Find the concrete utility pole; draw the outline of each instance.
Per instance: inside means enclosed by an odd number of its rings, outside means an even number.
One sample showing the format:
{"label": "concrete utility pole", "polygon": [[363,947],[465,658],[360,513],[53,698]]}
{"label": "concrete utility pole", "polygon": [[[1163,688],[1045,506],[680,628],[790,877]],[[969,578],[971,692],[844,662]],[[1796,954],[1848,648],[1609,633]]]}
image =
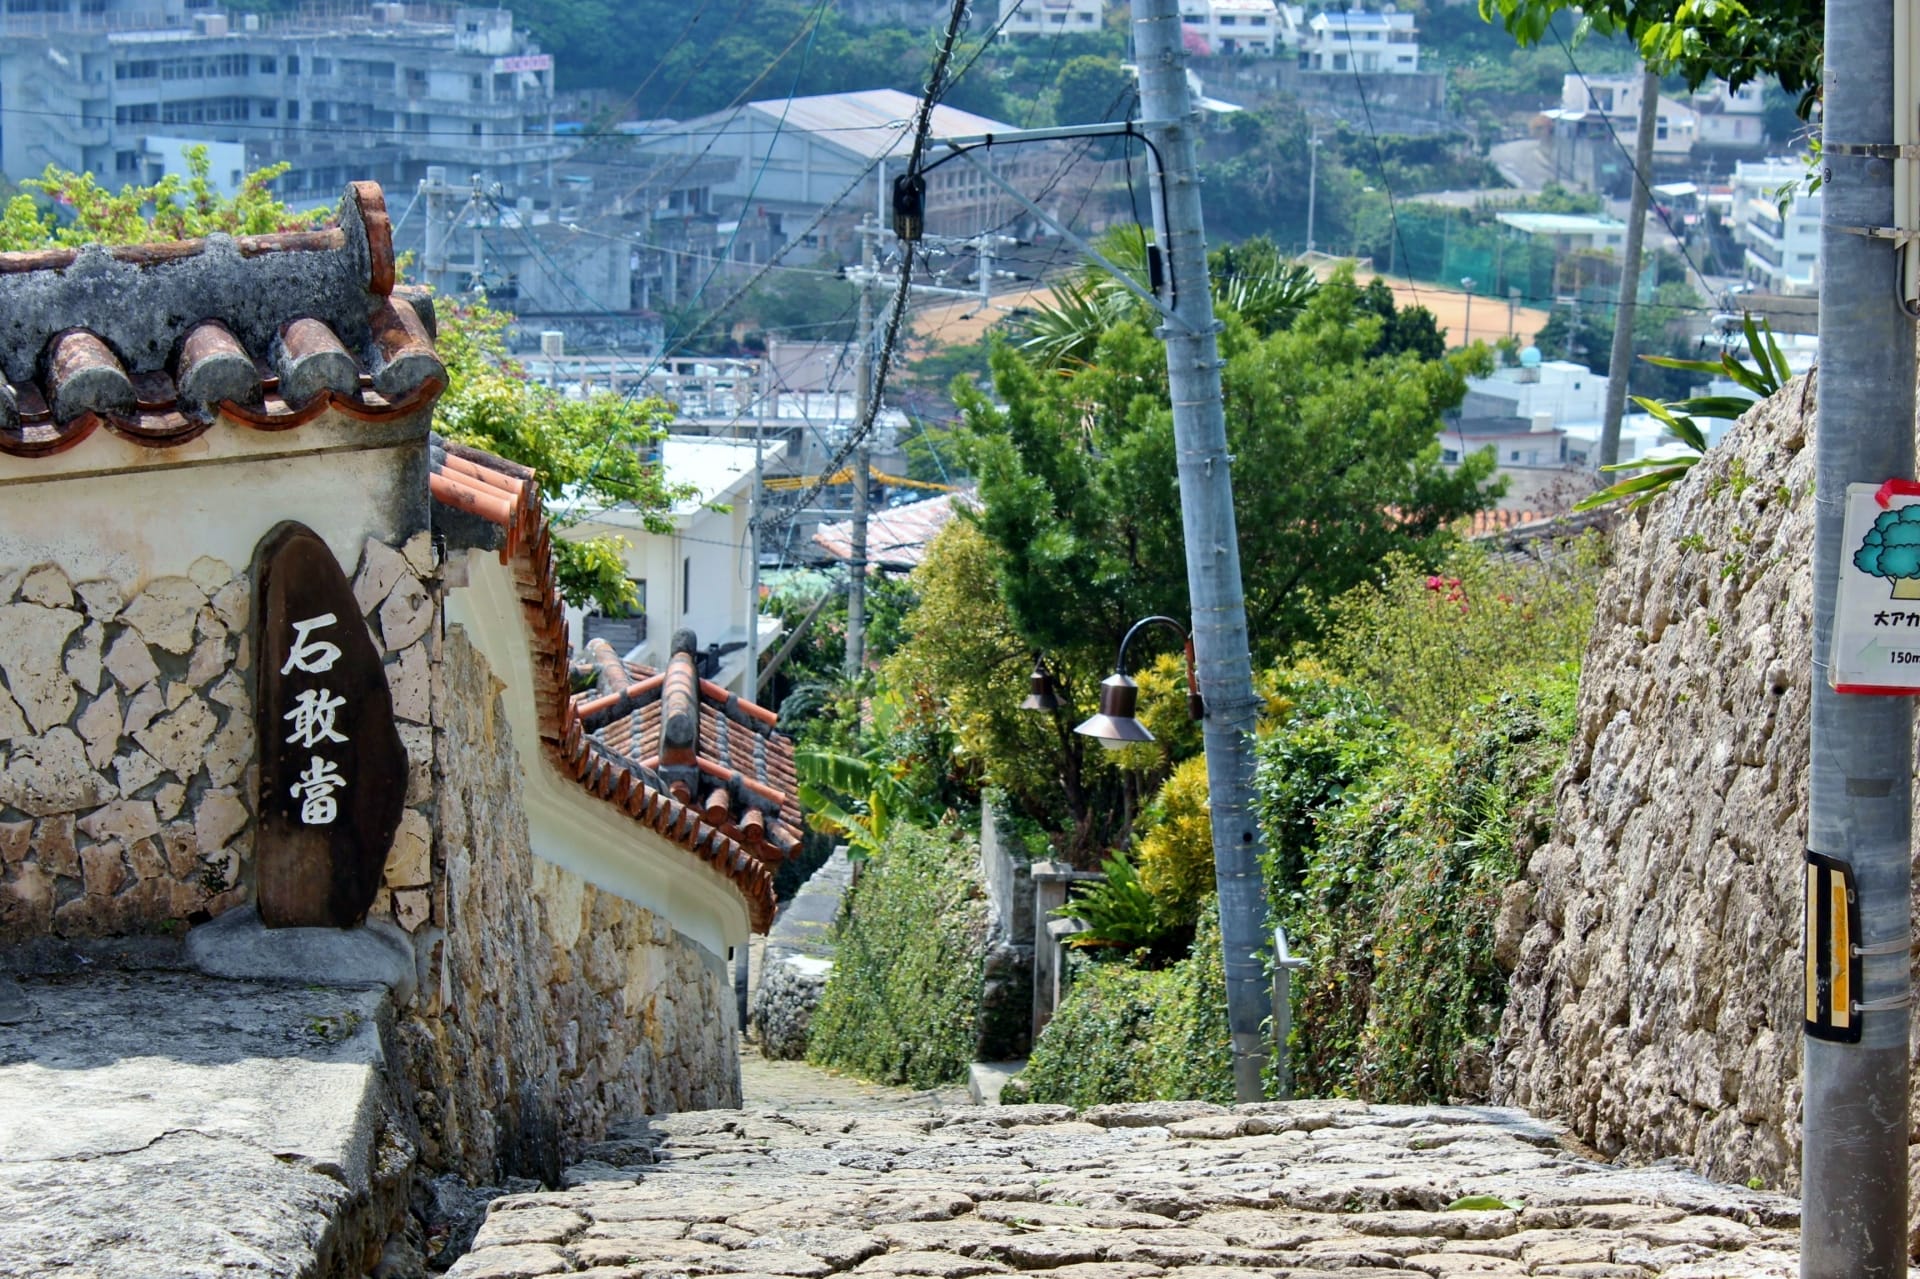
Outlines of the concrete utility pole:
{"label": "concrete utility pole", "polygon": [[[844,673],[849,680],[857,679],[864,666],[870,452],[863,439],[852,456],[853,484],[848,618],[845,638]],[[874,236],[878,228],[864,223],[861,229],[862,255],[856,340],[856,424],[868,421],[872,382],[872,286],[875,265]]]}
{"label": "concrete utility pole", "polygon": [[1649,69],[1644,69],[1642,80],[1629,215],[1612,344],[1598,465],[1607,466],[1618,462],[1619,439],[1633,356],[1633,322],[1636,309],[1643,243],[1650,191],[1649,186],[1660,90],[1659,78]]}
{"label": "concrete utility pole", "polygon": [[1309,177],[1309,193],[1307,205],[1306,240],[1305,252],[1311,255],[1315,250],[1314,228],[1317,197],[1317,156],[1321,143],[1316,131],[1311,134],[1308,145],[1310,162]]}
{"label": "concrete utility pole", "polygon": [[1203,730],[1237,1102],[1260,1100],[1266,1049],[1260,1029],[1269,1011],[1264,966],[1266,902],[1257,864],[1262,841],[1252,806],[1253,742],[1257,704],[1253,687],[1215,321],[1212,306],[1195,144],[1199,121],[1190,100],[1178,0],[1131,0],[1144,132],[1157,148],[1167,189],[1162,224],[1166,229],[1174,318],[1158,330],[1166,344],[1197,674],[1206,709]]}
{"label": "concrete utility pole", "polygon": [[1896,110],[1916,110],[1894,99],[1895,5],[1887,0],[1828,0],[1826,12],[1817,453],[1813,587],[1814,619],[1808,850],[1847,863],[1854,877],[1864,988],[1855,1007],[1862,1038],[1856,1044],[1804,1037],[1801,1274],[1804,1279],[1888,1279],[1906,1274],[1912,711],[1907,697],[1836,695],[1827,681],[1839,575],[1850,549],[1842,543],[1847,484],[1914,476],[1915,333],[1890,282],[1899,268],[1897,242],[1860,233],[1910,223],[1912,210],[1895,209],[1892,151]]}

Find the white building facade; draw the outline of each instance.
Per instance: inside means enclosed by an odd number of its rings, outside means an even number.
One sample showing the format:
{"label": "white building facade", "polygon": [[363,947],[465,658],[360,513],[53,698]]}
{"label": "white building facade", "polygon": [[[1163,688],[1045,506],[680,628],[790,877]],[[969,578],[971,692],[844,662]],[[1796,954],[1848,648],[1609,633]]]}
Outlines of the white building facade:
{"label": "white building facade", "polygon": [[212,175],[224,189],[235,181],[234,173],[285,160],[292,168],[275,189],[295,204],[332,199],[349,179],[372,178],[405,190],[432,164],[512,185],[529,179],[564,152],[554,138],[554,60],[514,26],[510,10],[374,4],[367,10],[341,14],[231,15],[200,8],[188,15],[157,3],[102,11],[90,4],[73,13],[6,13],[0,28],[0,171],[15,179],[40,173],[48,164],[91,173],[109,187],[154,180],[176,167],[184,143],[216,144],[224,152]]}
{"label": "white building facade", "polygon": [[1327,11],[1310,18],[1301,44],[1300,69],[1325,73],[1414,74],[1420,70],[1418,33],[1414,14],[1393,11],[1390,5],[1387,12]]}
{"label": "white building facade", "polygon": [[[1804,190],[1808,171],[1803,160],[1789,157],[1737,164],[1731,183],[1734,240],[1743,247],[1744,273],[1747,281],[1763,291],[1789,295],[1817,294],[1822,196]],[[1792,194],[1783,214],[1780,203],[1782,190]]]}
{"label": "white building facade", "polygon": [[1273,0],[1182,0],[1180,7],[1183,26],[1206,40],[1210,52],[1216,55],[1236,55],[1273,56],[1282,46],[1282,16]]}
{"label": "white building facade", "polygon": [[[1052,36],[1064,33],[1092,33],[1101,29],[1105,6],[1102,0],[1026,0],[1016,5],[1014,0],[1003,0],[1001,16],[1006,19],[1000,34],[1006,38],[1020,38],[1041,35]],[[1010,17],[1006,12],[1008,6],[1014,7]]]}

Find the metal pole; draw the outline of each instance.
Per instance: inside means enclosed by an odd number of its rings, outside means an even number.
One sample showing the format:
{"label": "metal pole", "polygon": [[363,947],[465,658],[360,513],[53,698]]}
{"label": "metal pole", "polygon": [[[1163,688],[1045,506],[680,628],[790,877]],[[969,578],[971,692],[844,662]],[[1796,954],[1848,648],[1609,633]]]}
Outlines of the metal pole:
{"label": "metal pole", "polygon": [[1891,284],[1899,264],[1894,242],[1860,235],[1858,228],[1885,228],[1912,214],[1896,210],[1891,163],[1861,153],[1862,147],[1893,144],[1896,109],[1894,87],[1894,5],[1886,0],[1828,0],[1824,115],[1815,544],[1813,567],[1814,621],[1808,848],[1850,864],[1855,877],[1864,975],[1858,1044],[1804,1038],[1801,1275],[1806,1279],[1874,1279],[1906,1275],[1908,1101],[1911,703],[1903,697],[1845,696],[1832,692],[1825,676],[1832,642],[1847,484],[1914,474],[1914,331]]}
{"label": "metal pole", "polygon": [[1145,131],[1157,146],[1166,181],[1165,234],[1172,270],[1174,318],[1158,330],[1166,344],[1197,674],[1207,711],[1203,731],[1237,1101],[1260,1100],[1262,1067],[1267,1056],[1261,1033],[1269,996],[1263,968],[1265,901],[1257,863],[1262,840],[1252,807],[1254,697],[1218,352],[1196,159],[1199,120],[1189,97],[1178,0],[1131,0]]}
{"label": "metal pole", "polygon": [[1616,310],[1598,465],[1607,466],[1618,462],[1619,439],[1633,357],[1633,329],[1649,195],[1649,181],[1659,102],[1660,81],[1650,68],[1643,71],[1628,223]]}
{"label": "metal pole", "polygon": [[761,372],[762,382],[755,390],[756,411],[755,432],[755,461],[749,520],[750,585],[747,614],[746,657],[743,691],[746,698],[757,703],[759,699],[759,644],[758,640],[760,597],[760,526],[762,505],[764,452],[766,367],[763,362]]}
{"label": "metal pole", "polygon": [[[850,570],[844,673],[848,680],[857,679],[864,666],[865,595],[866,591],[869,451],[864,439],[855,450],[850,464],[853,474]],[[859,289],[856,366],[856,424],[867,422],[872,384],[872,286],[875,266],[873,241],[878,228],[865,222],[861,228],[862,266]]]}
{"label": "metal pole", "polygon": [[1315,249],[1314,229],[1317,194],[1317,153],[1321,144],[1316,132],[1310,135],[1309,144],[1310,165],[1309,180],[1309,196],[1307,204],[1306,239],[1306,254],[1312,254]]}

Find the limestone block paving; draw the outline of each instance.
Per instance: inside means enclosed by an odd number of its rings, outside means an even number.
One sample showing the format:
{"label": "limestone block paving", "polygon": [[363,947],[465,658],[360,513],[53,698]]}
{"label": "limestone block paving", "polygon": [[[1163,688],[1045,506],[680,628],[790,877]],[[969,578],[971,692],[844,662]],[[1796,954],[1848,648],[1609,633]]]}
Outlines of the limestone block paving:
{"label": "limestone block paving", "polygon": [[1064,1106],[929,1108],[926,1098],[895,1100],[892,1107],[793,1104],[774,1109],[694,1112],[627,1122],[564,1174],[565,1189],[496,1199],[469,1252],[449,1272],[452,1279],[525,1279],[582,1274],[598,1279],[752,1276],[817,1279],[838,1275],[940,1279],[1043,1271],[1052,1279],[1225,1279],[1229,1276],[1396,1279],[1542,1276],[1701,1279],[1797,1275],[1798,1201],[1782,1194],[1720,1185],[1670,1166],[1628,1168],[1591,1162],[1569,1151],[1556,1129],[1517,1110],[1473,1107],[1400,1107],[1338,1101],[1275,1102],[1230,1108],[1195,1102],[1142,1103],[1076,1112]]}

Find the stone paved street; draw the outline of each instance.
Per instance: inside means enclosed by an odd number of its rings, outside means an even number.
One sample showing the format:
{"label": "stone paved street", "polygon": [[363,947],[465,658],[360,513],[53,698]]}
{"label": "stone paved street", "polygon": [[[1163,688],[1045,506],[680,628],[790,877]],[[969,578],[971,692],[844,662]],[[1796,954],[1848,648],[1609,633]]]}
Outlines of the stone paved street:
{"label": "stone paved street", "polygon": [[1416,1279],[1434,1276],[1669,1276],[1675,1279],[1796,1275],[1797,1200],[1778,1194],[1717,1185],[1673,1168],[1616,1168],[1570,1154],[1552,1128],[1511,1109],[1387,1107],[1321,1100],[1225,1108],[1199,1103],[1150,1103],[1074,1112],[1061,1106],[935,1109],[925,1095],[800,1096],[842,1087],[798,1065],[771,1080],[748,1075],[748,1098],[791,1089],[775,1109],[689,1113],[629,1123],[567,1174],[567,1189],[496,1199],[472,1251],[451,1270],[452,1279],[518,1279],[563,1274],[623,1279],[719,1275],[820,1279],[833,1274],[940,1279],[1048,1270],[1051,1279],[1225,1279],[1231,1275]]}

